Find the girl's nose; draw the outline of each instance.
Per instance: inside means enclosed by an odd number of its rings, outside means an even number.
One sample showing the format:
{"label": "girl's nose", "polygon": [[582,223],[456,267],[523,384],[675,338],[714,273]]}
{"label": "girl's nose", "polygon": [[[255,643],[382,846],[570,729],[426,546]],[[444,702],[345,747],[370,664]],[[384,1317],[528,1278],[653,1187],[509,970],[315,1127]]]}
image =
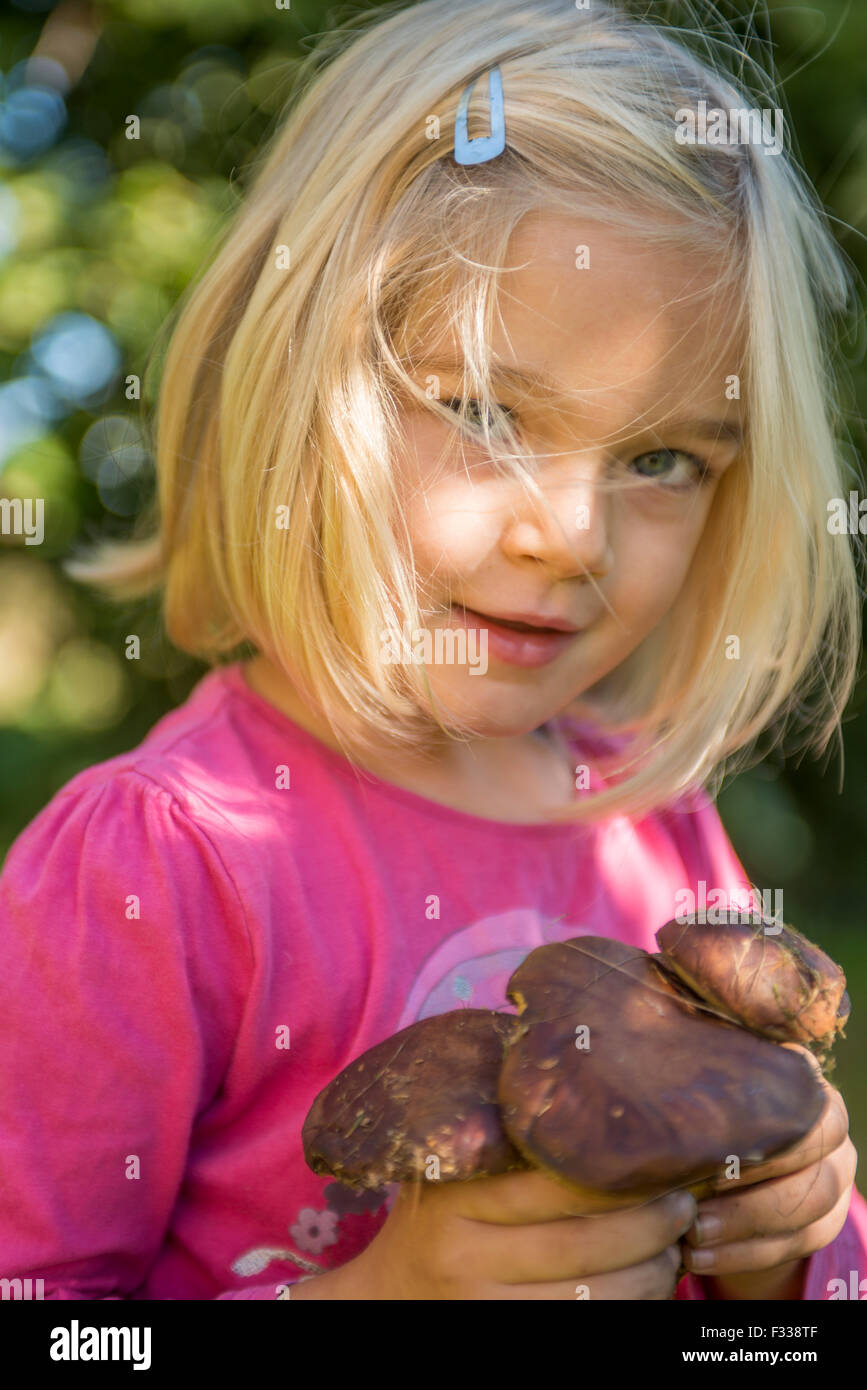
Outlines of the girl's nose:
{"label": "girl's nose", "polygon": [[505,554],[514,559],[531,558],[547,566],[556,578],[592,577],[603,578],[612,568],[614,557],[610,537],[607,497],[592,478],[564,477],[562,469],[558,478],[545,482],[536,475],[543,500],[538,501],[517,483],[511,498],[512,505],[503,530],[501,546]]}

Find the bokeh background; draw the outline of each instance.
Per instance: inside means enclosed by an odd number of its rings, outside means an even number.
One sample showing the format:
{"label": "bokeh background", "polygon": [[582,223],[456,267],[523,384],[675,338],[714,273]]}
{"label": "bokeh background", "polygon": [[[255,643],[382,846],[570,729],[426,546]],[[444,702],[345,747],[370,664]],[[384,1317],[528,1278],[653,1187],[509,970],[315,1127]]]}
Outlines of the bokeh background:
{"label": "bokeh background", "polygon": [[[184,699],[205,668],[172,649],[161,634],[156,604],[116,607],[69,582],[60,566],[71,545],[96,536],[126,536],[153,495],[154,477],[136,387],[169,313],[241,198],[255,152],[276,124],[299,64],[322,32],[368,6],[333,6],[314,0],[212,0],[10,0],[0,21],[0,498],[45,499],[45,541],[28,547],[22,536],[0,534],[0,861],[20,831],[75,772],[134,746],[163,713]],[[784,889],[785,916],[841,960],[849,978],[854,1012],[834,1075],[849,1103],[855,1143],[867,1149],[867,808],[867,734],[863,678],[844,722],[843,759],[785,761],[776,753],[726,786],[718,803],[735,846],[756,886]],[[771,44],[800,160],[834,220],[835,232],[858,278],[866,269],[867,119],[863,96],[867,6],[857,0],[769,0],[757,22],[760,37]],[[853,468],[865,457],[864,421],[867,391],[861,320],[855,314],[842,339]],[[142,636],[140,660],[125,659],[128,633]]]}

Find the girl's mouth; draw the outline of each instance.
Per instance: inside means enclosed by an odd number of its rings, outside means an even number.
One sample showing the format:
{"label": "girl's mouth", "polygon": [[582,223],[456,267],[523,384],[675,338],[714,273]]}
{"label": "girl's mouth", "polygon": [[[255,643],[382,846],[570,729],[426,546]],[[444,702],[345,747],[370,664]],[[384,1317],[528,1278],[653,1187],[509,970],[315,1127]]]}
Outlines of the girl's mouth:
{"label": "girl's mouth", "polygon": [[544,666],[555,660],[578,635],[578,631],[565,631],[528,624],[495,619],[453,603],[447,623],[453,623],[468,629],[476,629],[487,634],[488,654],[511,665],[531,668]]}

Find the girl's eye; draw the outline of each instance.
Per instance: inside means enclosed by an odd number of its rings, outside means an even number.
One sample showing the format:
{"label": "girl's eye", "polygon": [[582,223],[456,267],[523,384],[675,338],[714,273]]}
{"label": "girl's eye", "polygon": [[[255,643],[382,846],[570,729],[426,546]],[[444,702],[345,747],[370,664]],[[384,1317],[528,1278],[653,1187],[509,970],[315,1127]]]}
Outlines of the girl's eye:
{"label": "girl's eye", "polygon": [[[657,481],[671,491],[684,491],[702,482],[710,473],[709,466],[699,457],[683,450],[671,449],[657,449],[633,458],[630,466],[636,469],[640,477],[651,482]],[[441,403],[456,413],[469,433],[479,435],[483,433],[482,413],[484,407],[477,399],[452,397]],[[506,418],[515,423],[515,411],[497,401],[488,415],[490,434],[495,434]],[[678,468],[682,472],[678,479]]]}
{"label": "girl's eye", "polygon": [[[681,450],[671,449],[659,449],[643,454],[632,460],[631,466],[637,469],[641,477],[651,481],[659,481],[673,490],[684,489],[702,481],[709,471],[707,464],[695,455]],[[678,467],[684,470],[679,481],[675,481]]]}
{"label": "girl's eye", "polygon": [[[442,403],[460,416],[470,432],[482,434],[483,430],[483,406],[478,400],[470,398],[450,398]],[[512,417],[514,413],[511,409],[499,403],[495,403],[495,409],[488,412],[488,426],[491,433],[496,433],[498,426],[502,425],[504,417]]]}

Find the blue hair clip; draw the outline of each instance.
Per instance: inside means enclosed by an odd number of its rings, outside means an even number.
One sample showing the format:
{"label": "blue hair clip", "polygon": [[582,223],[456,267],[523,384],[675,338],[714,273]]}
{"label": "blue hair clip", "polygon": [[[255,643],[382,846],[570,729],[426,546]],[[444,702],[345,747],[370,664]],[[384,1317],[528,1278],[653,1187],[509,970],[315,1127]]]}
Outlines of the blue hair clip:
{"label": "blue hair clip", "polygon": [[506,143],[503,93],[501,73],[497,65],[488,71],[488,81],[490,116],[490,135],[469,139],[467,131],[467,117],[470,99],[476,81],[470,83],[461,96],[456,115],[454,143],[454,160],[463,166],[485,163],[498,156],[504,151]]}

